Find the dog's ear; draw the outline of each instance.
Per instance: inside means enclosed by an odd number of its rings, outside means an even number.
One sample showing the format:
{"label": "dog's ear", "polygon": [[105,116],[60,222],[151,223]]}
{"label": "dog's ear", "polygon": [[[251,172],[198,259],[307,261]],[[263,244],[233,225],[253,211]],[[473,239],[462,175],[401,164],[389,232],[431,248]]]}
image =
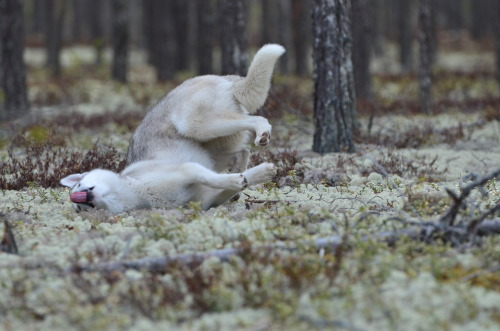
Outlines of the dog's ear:
{"label": "dog's ear", "polygon": [[61,179],[60,182],[61,185],[72,188],[73,187],[83,178],[86,173],[82,173],[84,174],[73,174]]}

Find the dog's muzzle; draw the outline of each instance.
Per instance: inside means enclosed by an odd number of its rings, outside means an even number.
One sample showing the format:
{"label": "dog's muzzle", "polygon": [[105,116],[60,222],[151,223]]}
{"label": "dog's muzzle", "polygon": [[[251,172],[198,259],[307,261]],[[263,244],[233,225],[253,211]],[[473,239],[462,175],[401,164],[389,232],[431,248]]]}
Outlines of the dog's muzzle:
{"label": "dog's muzzle", "polygon": [[79,192],[74,192],[70,194],[70,199],[73,203],[84,204],[88,206],[93,208],[94,206],[92,202],[93,199],[93,195],[91,191],[81,191]]}

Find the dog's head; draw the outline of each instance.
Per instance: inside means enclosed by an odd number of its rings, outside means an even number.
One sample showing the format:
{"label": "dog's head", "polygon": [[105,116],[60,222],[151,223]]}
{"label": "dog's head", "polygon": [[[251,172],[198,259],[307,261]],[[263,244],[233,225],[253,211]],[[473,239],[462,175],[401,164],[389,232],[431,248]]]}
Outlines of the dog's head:
{"label": "dog's head", "polygon": [[75,210],[79,211],[91,208],[106,209],[110,209],[110,200],[113,200],[116,190],[120,184],[120,179],[118,174],[107,170],[98,169],[81,174],[72,174],[60,180],[60,184],[71,188],[70,199],[73,203]]}

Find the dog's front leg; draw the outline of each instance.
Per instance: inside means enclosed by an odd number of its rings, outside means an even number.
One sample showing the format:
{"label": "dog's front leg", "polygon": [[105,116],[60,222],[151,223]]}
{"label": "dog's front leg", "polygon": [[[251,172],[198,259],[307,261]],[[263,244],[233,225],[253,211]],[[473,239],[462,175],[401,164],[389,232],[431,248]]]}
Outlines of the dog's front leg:
{"label": "dog's front leg", "polygon": [[216,138],[229,136],[240,133],[245,130],[254,131],[256,135],[254,143],[258,146],[265,146],[269,144],[270,140],[272,127],[269,123],[268,120],[260,116],[239,115],[231,119],[220,119],[206,118],[201,129],[198,122],[193,123],[189,122],[177,123],[177,128],[182,135],[203,142],[209,141]]}

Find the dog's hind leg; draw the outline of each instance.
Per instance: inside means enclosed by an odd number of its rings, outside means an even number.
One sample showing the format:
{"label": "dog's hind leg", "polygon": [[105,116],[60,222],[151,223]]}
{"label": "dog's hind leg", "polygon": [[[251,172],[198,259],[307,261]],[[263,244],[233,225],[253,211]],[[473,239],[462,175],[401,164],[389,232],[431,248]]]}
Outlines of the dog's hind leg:
{"label": "dog's hind leg", "polygon": [[[248,186],[253,185],[265,182],[271,180],[276,174],[276,169],[274,165],[270,163],[262,163],[262,164],[244,171],[242,175],[245,179]],[[224,190],[212,191],[214,190],[204,193],[203,204],[203,208],[206,209],[220,205],[228,201],[234,197],[238,195],[241,190],[237,191],[231,190]]]}
{"label": "dog's hind leg", "polygon": [[184,163],[182,166],[182,173],[185,178],[186,184],[202,184],[214,189],[220,189],[236,191],[240,191],[244,189],[248,186],[248,182],[243,173],[219,174],[197,163]]}
{"label": "dog's hind leg", "polygon": [[248,165],[250,160],[250,151],[247,149],[245,149],[233,154],[232,159],[232,164],[229,168],[229,172],[232,173],[241,173],[247,170]]}

